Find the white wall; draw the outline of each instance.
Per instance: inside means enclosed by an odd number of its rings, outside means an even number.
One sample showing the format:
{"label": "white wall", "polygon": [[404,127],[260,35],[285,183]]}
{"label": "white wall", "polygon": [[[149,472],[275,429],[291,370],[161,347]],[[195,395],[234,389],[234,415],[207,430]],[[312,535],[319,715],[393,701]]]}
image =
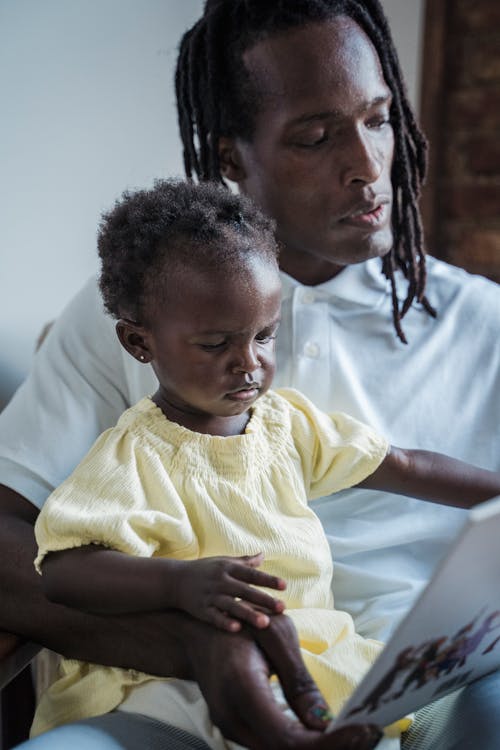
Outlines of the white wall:
{"label": "white wall", "polygon": [[[180,34],[200,15],[203,0],[0,0],[0,409],[29,369],[37,335],[45,322],[55,317],[90,274],[97,270],[95,247],[96,226],[100,215],[126,187],[149,186],[155,176],[182,175],[181,151],[174,106],[173,71]],[[408,79],[411,98],[416,99],[422,0],[384,0]]]}
{"label": "white wall", "polygon": [[[409,97],[414,106],[418,109],[419,101],[421,65],[421,48],[425,9],[425,0],[381,0],[392,30],[397,48],[399,60],[405,74]],[[430,3],[434,0],[426,0]]]}

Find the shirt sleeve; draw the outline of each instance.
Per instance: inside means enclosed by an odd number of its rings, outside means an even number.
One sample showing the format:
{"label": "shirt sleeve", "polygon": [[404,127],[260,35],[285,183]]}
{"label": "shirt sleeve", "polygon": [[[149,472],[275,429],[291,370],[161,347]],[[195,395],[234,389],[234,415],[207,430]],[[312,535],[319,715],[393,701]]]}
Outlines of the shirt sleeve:
{"label": "shirt sleeve", "polygon": [[53,326],[39,352],[35,355],[32,369],[28,377],[0,415],[0,482],[15,490],[40,507],[53,489],[67,477],[90,448],[99,434],[117,422],[119,416],[130,404],[126,359],[133,361],[122,351],[114,329],[114,321],[105,314],[94,277],[70,303]]}
{"label": "shirt sleeve", "polygon": [[292,389],[282,389],[279,393],[284,396],[291,406],[291,424],[293,439],[300,456],[308,498],[315,499],[351,487],[361,482],[374,472],[385,458],[390,446],[386,438],[380,435],[370,427],[343,413],[325,414],[318,409],[302,394]]}
{"label": "shirt sleeve", "polygon": [[66,481],[52,493],[44,505],[35,525],[35,535],[39,549],[35,564],[37,571],[47,553],[95,543],[132,555],[145,557],[177,555],[186,559],[198,556],[198,544],[183,503],[171,481],[159,455],[143,438],[117,426],[102,434],[85,458]]}

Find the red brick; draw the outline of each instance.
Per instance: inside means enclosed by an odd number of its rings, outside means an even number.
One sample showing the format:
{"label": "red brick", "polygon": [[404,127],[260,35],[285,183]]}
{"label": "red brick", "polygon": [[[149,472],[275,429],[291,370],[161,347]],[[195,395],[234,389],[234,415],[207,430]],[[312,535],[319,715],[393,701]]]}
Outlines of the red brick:
{"label": "red brick", "polygon": [[492,130],[482,132],[475,129],[473,134],[469,131],[461,130],[460,123],[457,119],[448,130],[441,149],[437,150],[431,149],[431,158],[438,159],[446,174],[447,178],[464,182],[485,178],[491,180],[491,178],[500,177],[500,133]]}
{"label": "red brick", "polygon": [[463,36],[454,36],[450,34],[447,40],[446,47],[445,78],[446,83],[444,95],[448,97],[451,92],[463,90],[471,85],[471,81],[470,68],[468,64],[467,44],[467,39]]}
{"label": "red brick", "polygon": [[466,129],[476,129],[480,127],[486,129],[500,129],[500,86],[491,86],[467,91],[455,92],[450,96],[448,111],[446,119],[452,125]]}
{"label": "red brick", "polygon": [[470,80],[480,82],[491,82],[500,81],[500,35],[496,34],[494,36],[484,35],[480,37],[475,35],[469,40],[466,46],[466,58],[464,62]]}
{"label": "red brick", "polygon": [[442,190],[441,202],[443,215],[448,219],[456,219],[480,221],[500,221],[500,185],[467,185],[463,186],[455,186]]}
{"label": "red brick", "polygon": [[445,62],[442,99],[434,117],[440,118],[440,129],[430,156],[434,169],[435,238],[443,257],[476,273],[481,273],[500,282],[500,0],[448,0],[445,33]]}
{"label": "red brick", "polygon": [[[491,274],[498,274],[500,269],[500,228],[496,229],[473,229],[461,231],[455,239],[451,236],[447,244],[447,256],[452,263],[462,264],[466,267],[473,268],[488,268]],[[456,228],[451,235],[457,235]]]}
{"label": "red brick", "polygon": [[500,35],[493,35],[467,33],[457,37],[451,37],[448,42],[446,66],[446,88],[448,92],[467,89],[478,84],[493,84],[500,80]]}
{"label": "red brick", "polygon": [[496,0],[459,0],[456,4],[456,9],[454,21],[458,29],[483,30],[490,30],[500,27],[500,3]]}
{"label": "red brick", "polygon": [[455,132],[450,132],[445,142],[442,155],[442,164],[447,180],[463,180],[466,175],[464,156]]}
{"label": "red brick", "polygon": [[[472,174],[489,176],[500,175],[500,134],[496,133],[491,133],[475,138],[470,138],[465,145],[465,162],[467,170]],[[500,215],[500,194],[497,205],[497,210]]]}

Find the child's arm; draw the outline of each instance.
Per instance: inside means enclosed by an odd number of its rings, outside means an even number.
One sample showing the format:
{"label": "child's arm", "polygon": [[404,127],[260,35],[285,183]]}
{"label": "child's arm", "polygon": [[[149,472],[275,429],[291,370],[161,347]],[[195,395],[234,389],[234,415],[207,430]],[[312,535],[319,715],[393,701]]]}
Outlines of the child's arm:
{"label": "child's arm", "polygon": [[195,617],[232,632],[241,630],[241,620],[259,628],[267,627],[270,618],[258,608],[266,609],[271,613],[282,613],[285,604],[252,586],[263,586],[281,591],[287,586],[283,580],[255,569],[262,563],[263,554],[239,557],[214,557],[191,561],[177,560],[157,557],[151,558],[136,557],[95,545],[91,545],[47,554],[42,563],[42,579],[45,595],[52,601],[95,614],[118,614],[176,609],[184,610]]}
{"label": "child's arm", "polygon": [[405,495],[443,504],[467,508],[500,494],[500,473],[485,470],[441,454],[428,451],[404,449],[391,446],[389,453],[375,472],[362,482],[358,486]]}

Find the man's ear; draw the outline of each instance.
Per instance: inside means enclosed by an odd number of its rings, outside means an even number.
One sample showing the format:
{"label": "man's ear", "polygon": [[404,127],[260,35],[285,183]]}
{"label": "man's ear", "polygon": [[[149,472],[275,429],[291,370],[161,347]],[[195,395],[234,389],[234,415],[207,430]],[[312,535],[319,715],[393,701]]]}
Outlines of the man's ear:
{"label": "man's ear", "polygon": [[240,152],[234,138],[224,136],[220,136],[218,144],[218,150],[220,170],[223,177],[233,182],[238,183],[242,181],[246,176],[243,166]]}
{"label": "man's ear", "polygon": [[123,347],[136,359],[142,363],[149,363],[154,358],[151,350],[148,332],[143,326],[126,319],[119,319],[116,324],[116,331],[119,339]]}

